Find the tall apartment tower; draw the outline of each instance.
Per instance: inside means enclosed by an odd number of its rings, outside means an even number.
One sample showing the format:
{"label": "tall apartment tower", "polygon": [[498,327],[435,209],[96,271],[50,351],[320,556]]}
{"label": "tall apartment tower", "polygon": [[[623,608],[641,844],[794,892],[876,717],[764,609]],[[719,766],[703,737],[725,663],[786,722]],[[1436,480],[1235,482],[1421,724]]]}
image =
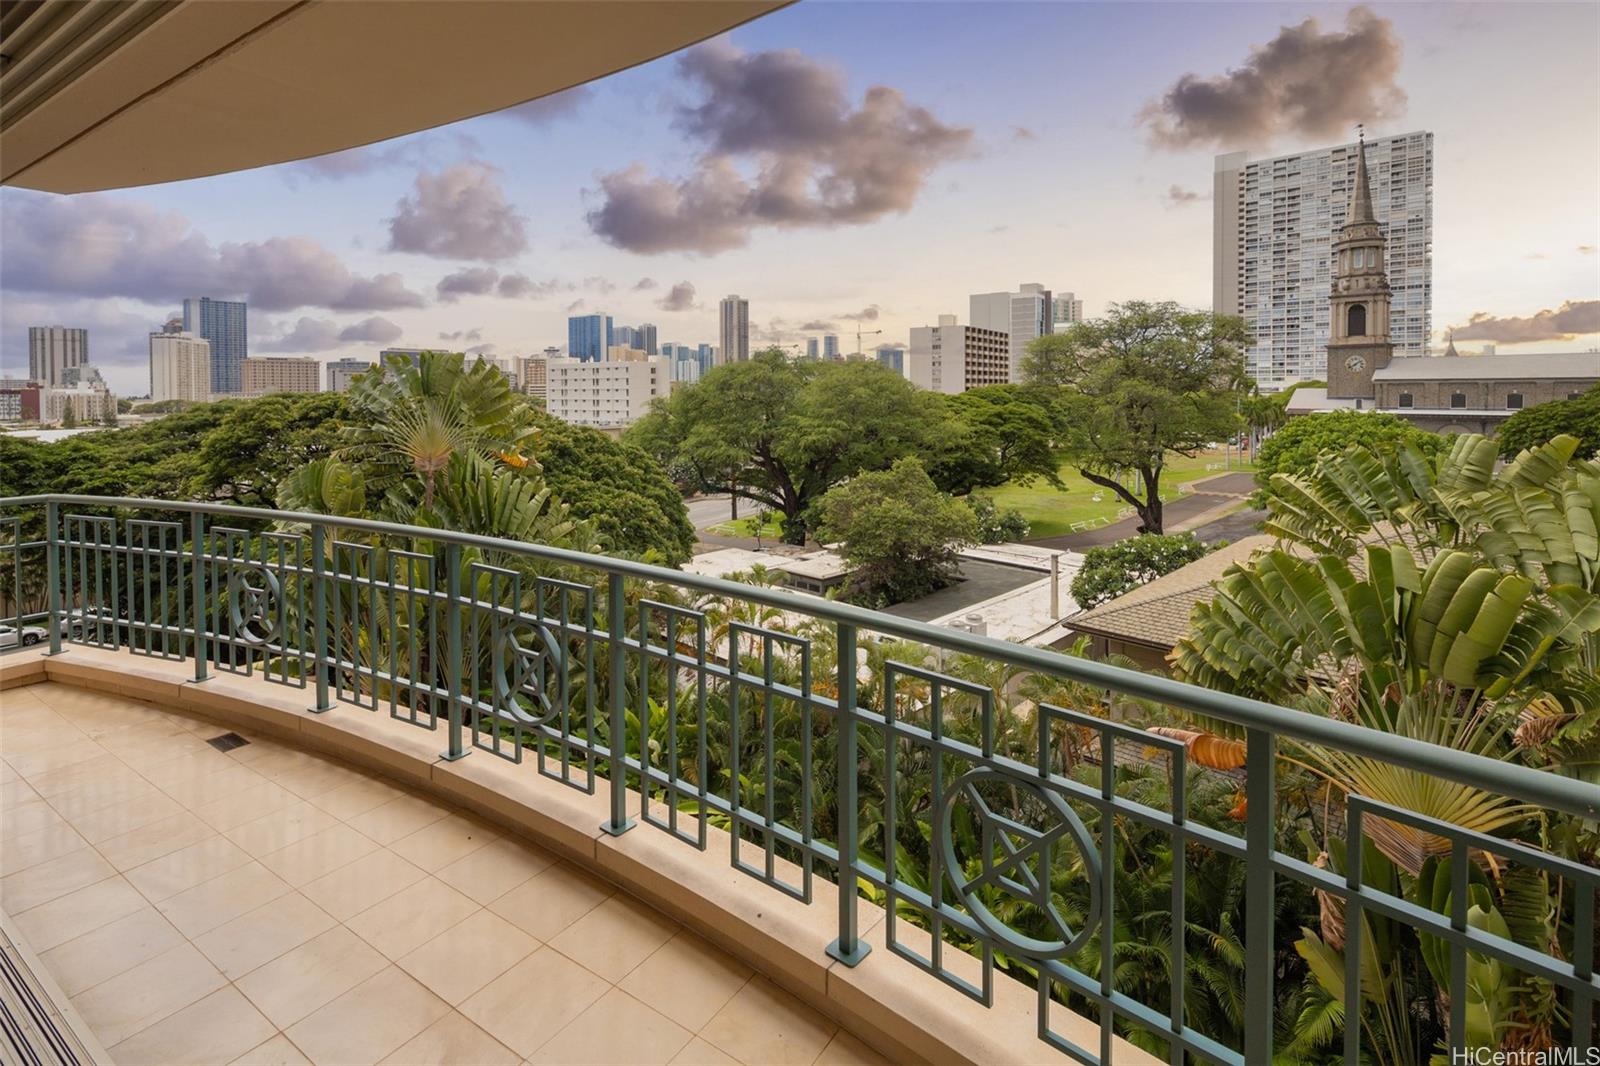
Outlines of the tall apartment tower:
{"label": "tall apartment tower", "polygon": [[591,362],[604,361],[608,349],[616,342],[612,317],[604,312],[586,315],[569,317],[568,357]]}
{"label": "tall apartment tower", "polygon": [[[1330,304],[1331,335],[1327,347],[1327,397],[1370,401],[1375,395],[1373,372],[1389,366],[1395,348],[1390,338],[1392,293],[1385,274],[1385,240],[1382,227],[1375,220],[1367,165],[1361,150],[1364,141],[1358,139],[1357,171],[1348,211],[1334,244]],[[1454,354],[1453,345],[1447,354]]]}
{"label": "tall apartment tower", "polygon": [[835,334],[828,334],[823,337],[823,345],[822,358],[826,360],[837,360],[840,358],[839,347],[839,337]]}
{"label": "tall apartment tower", "polygon": [[645,323],[637,327],[638,341],[638,346],[644,350],[650,355],[658,355],[658,329],[656,325],[651,323]]}
{"label": "tall apartment tower", "polygon": [[720,363],[728,363],[748,360],[750,355],[749,340],[749,316],[748,301],[736,295],[730,295],[722,299],[720,306]]}
{"label": "tall apartment tower", "polygon": [[63,385],[66,370],[89,363],[87,333],[86,329],[57,326],[29,327],[29,381],[52,388]]}
{"label": "tall apartment tower", "polygon": [[819,342],[817,337],[809,337],[806,341],[806,360],[815,361],[819,359]]}
{"label": "tall apartment tower", "polygon": [[[1328,374],[1327,347],[1332,335],[1329,298],[1333,273],[1333,246],[1352,209],[1361,145],[1353,143],[1257,161],[1240,152],[1216,157],[1214,185],[1213,309],[1243,316],[1256,341],[1246,354],[1247,369],[1264,390],[1274,391],[1300,380],[1324,379]],[[1433,196],[1433,134],[1424,130],[1376,139],[1364,147],[1373,220],[1384,238],[1385,272],[1392,289],[1390,334],[1398,355],[1428,355],[1431,323]]]}
{"label": "tall apartment tower", "polygon": [[1053,322],[1056,327],[1074,324],[1083,321],[1083,301],[1077,298],[1074,292],[1058,292],[1053,298]]}
{"label": "tall apartment tower", "polygon": [[184,299],[183,304],[183,331],[200,335],[210,343],[212,364],[211,385],[213,394],[237,394],[243,391],[243,362],[248,357],[247,334],[247,303],[240,301],[229,301],[200,297]]}
{"label": "tall apartment tower", "polygon": [[150,397],[153,402],[176,401],[203,403],[209,401],[211,394],[211,354],[209,342],[196,334],[183,331],[181,319],[169,320],[163,331],[149,335]]}
{"label": "tall apartment tower", "polygon": [[969,298],[969,325],[976,328],[1009,333],[1010,381],[1021,381],[1021,363],[1030,341],[1054,331],[1054,306],[1051,292],[1038,283],[1020,285],[1018,291],[974,294]]}

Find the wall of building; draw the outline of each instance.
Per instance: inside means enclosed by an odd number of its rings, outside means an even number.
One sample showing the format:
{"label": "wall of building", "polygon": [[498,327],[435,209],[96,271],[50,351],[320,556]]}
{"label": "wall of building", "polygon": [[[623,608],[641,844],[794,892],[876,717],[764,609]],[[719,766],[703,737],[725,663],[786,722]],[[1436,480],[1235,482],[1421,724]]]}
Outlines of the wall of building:
{"label": "wall of building", "polygon": [[615,428],[630,425],[646,414],[653,399],[668,395],[671,385],[671,370],[668,360],[660,356],[634,362],[591,362],[566,358],[550,360],[547,366],[546,409],[554,416],[577,425]]}

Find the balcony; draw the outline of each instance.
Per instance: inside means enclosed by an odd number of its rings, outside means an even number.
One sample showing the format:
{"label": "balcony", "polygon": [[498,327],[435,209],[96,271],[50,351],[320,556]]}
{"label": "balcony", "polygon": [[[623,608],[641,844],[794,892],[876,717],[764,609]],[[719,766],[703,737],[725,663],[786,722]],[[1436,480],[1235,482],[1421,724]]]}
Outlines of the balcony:
{"label": "balcony", "polygon": [[[0,501],[0,571],[10,578],[10,616],[43,627],[45,640],[0,659],[7,927],[50,982],[63,1018],[75,1013],[115,1060],[368,1062],[607,1061],[1266,1062],[1275,1052],[1276,977],[1300,933],[1275,919],[1287,899],[1314,894],[1343,930],[1346,990],[1374,965],[1373,921],[1425,933],[1457,989],[1488,965],[1547,982],[1558,1002],[1556,1040],[1589,1045],[1600,984],[1593,972],[1596,869],[1357,796],[1327,806],[1343,840],[1374,840],[1408,826],[1439,846],[1455,890],[1432,908],[1397,894],[1356,862],[1340,873],[1284,849],[1279,783],[1307,747],[1331,750],[1590,819],[1600,818],[1595,786],[1151,676],[786,592],[536,545],[368,521],[163,501],[38,496]],[[1535,951],[1469,909],[1468,877],[1515,866],[1540,871],[1571,902],[1571,928]],[[1132,725],[1131,706],[1172,708],[1234,725],[1242,738],[1243,773],[1204,770],[1183,742]],[[1192,927],[1228,891],[1240,1024],[1203,1012],[1191,959],[1210,940]],[[1466,1046],[1473,1019],[1466,994],[1449,1002],[1449,1046]],[[1157,870],[1138,901],[1125,881],[1158,862],[1158,840],[1185,858]],[[1353,1010],[1344,1024],[1346,1054],[1359,1060],[1366,1035]],[[1207,806],[1220,790],[1238,792],[1233,818]],[[1158,978],[1132,986],[1121,972],[1137,962]]]}

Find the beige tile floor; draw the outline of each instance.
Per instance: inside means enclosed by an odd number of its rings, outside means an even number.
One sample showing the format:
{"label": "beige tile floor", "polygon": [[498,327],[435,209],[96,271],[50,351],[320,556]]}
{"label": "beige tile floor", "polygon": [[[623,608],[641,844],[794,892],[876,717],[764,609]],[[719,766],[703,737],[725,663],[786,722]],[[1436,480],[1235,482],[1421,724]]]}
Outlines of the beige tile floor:
{"label": "beige tile floor", "polygon": [[743,965],[611,886],[458,810],[353,767],[259,738],[225,755],[204,742],[229,729],[139,703],[52,683],[0,693],[0,903],[95,1033],[120,1064],[237,1063],[882,1063],[869,1048]]}

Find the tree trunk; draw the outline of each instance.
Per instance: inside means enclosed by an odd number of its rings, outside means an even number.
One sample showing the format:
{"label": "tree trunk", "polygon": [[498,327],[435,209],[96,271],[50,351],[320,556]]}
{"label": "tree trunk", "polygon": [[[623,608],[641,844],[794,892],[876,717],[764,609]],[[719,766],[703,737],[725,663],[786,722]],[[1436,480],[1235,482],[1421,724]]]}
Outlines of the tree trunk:
{"label": "tree trunk", "polygon": [[1157,468],[1139,468],[1144,485],[1144,501],[1135,507],[1141,519],[1140,533],[1159,534],[1163,533],[1163,503],[1161,499],[1159,486],[1161,469]]}

